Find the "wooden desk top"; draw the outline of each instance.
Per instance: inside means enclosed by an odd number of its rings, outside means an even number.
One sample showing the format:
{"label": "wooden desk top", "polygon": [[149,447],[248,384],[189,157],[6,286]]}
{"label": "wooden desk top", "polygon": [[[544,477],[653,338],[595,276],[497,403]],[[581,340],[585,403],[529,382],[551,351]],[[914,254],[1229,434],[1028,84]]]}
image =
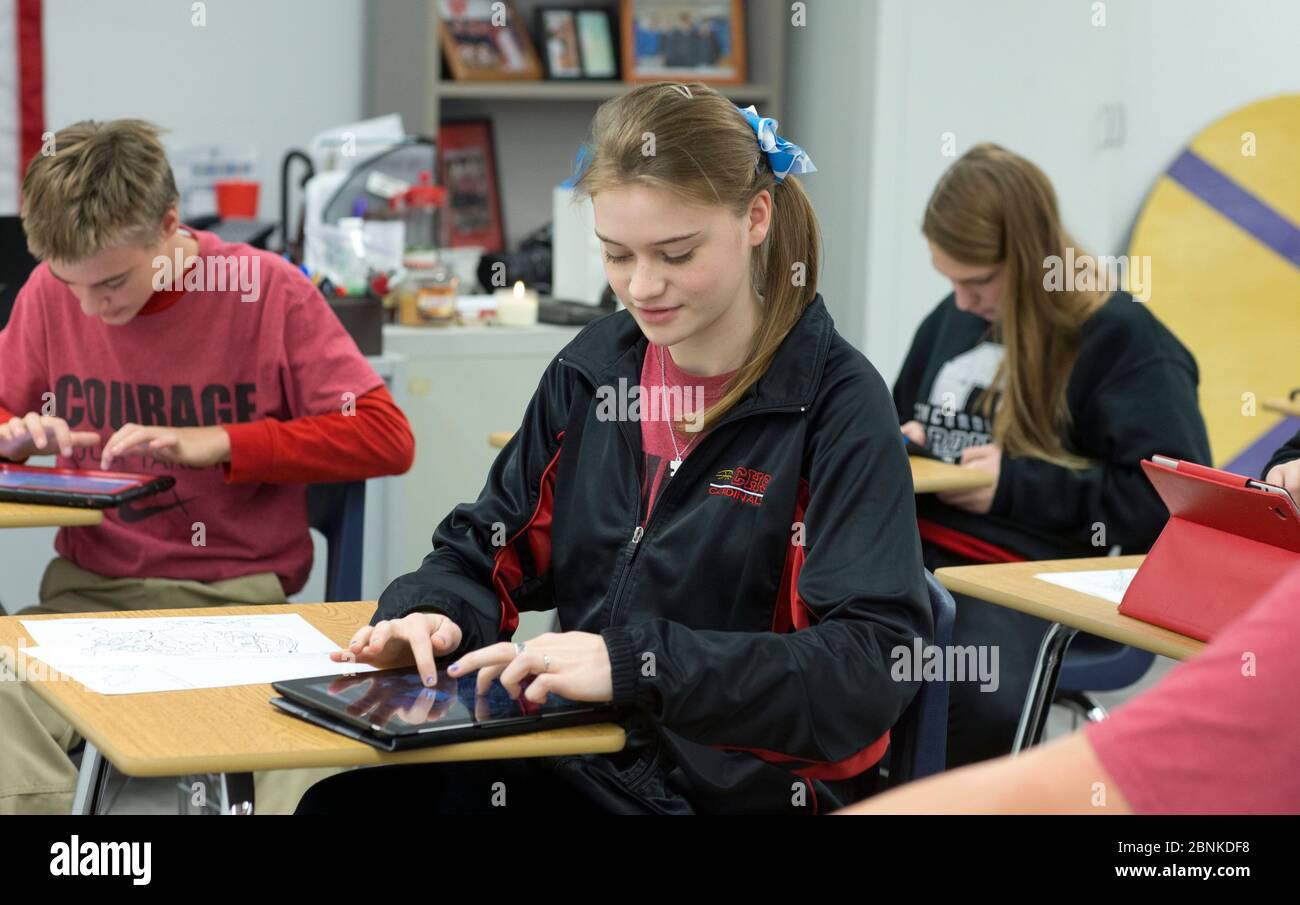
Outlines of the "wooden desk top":
{"label": "wooden desk top", "polygon": [[[89,692],[79,683],[62,676],[60,681],[32,682],[32,687],[94,744],[121,772],[133,776],[163,776],[308,767],[355,766],[496,759],[514,757],[613,752],[623,749],[624,729],[613,723],[553,729],[525,735],[387,753],[280,712],[267,703],[276,694],[268,684],[142,694],[108,696]],[[227,607],[201,610],[202,616],[298,613],[327,636],[343,645],[372,616],[376,603],[356,602]],[[19,623],[20,618],[86,618],[78,614],[67,616],[0,618],[0,645],[12,650],[35,643]],[[197,616],[194,608],[94,615],[112,619],[140,616]]]}
{"label": "wooden desk top", "polygon": [[102,510],[57,506],[38,505],[0,501],[0,528],[86,526],[100,525],[104,518]]}
{"label": "wooden desk top", "polygon": [[1262,401],[1262,405],[1266,410],[1290,416],[1300,416],[1300,399],[1294,400],[1283,398],[1266,398]]}
{"label": "wooden desk top", "polygon": [[1138,568],[1146,557],[1133,555],[939,568],[935,573],[940,583],[953,592],[961,593],[1161,655],[1181,660],[1195,655],[1205,647],[1205,643],[1180,634],[1118,613],[1116,603],[1033,578],[1038,573]]}
{"label": "wooden desk top", "polygon": [[993,482],[993,476],[989,473],[959,466],[941,461],[917,456],[909,456],[914,488],[914,492],[918,494],[970,489],[987,486]]}

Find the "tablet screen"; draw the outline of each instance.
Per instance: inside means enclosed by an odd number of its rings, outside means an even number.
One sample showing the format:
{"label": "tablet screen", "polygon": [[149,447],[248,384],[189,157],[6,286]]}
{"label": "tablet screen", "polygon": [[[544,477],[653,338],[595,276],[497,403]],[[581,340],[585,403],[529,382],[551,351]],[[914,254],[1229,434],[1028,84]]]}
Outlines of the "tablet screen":
{"label": "tablet screen", "polygon": [[283,683],[319,709],[342,715],[392,734],[399,735],[421,730],[441,729],[596,709],[602,705],[571,701],[551,693],[542,706],[523,700],[514,701],[500,681],[495,681],[485,696],[475,697],[476,674],[454,679],[440,670],[439,683],[427,689],[414,669],[398,669],[339,677],[324,677]]}
{"label": "tablet screen", "polygon": [[108,476],[99,476],[51,471],[0,469],[0,489],[22,489],[87,494],[113,494],[136,486],[141,482],[137,479]]}

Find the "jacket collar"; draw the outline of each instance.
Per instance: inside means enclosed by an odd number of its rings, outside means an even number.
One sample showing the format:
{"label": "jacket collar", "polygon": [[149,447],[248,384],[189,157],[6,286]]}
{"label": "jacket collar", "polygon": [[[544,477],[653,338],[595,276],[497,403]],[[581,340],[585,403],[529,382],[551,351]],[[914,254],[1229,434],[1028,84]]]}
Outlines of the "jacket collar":
{"label": "jacket collar", "polygon": [[[809,406],[817,393],[835,325],[818,292],[783,341],[766,373],[748,389],[733,411],[735,416],[751,410]],[[575,366],[598,385],[613,385],[622,377],[633,383],[638,382],[647,341],[629,312],[621,310],[594,321],[560,352],[560,360]]]}

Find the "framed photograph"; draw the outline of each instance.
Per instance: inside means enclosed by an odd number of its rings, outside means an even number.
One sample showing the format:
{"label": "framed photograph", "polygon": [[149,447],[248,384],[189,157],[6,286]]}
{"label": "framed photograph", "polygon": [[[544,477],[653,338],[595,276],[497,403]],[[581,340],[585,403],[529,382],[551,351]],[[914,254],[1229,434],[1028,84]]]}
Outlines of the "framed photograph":
{"label": "framed photograph", "polygon": [[624,81],[636,83],[665,80],[696,81],[717,84],[740,84],[747,79],[743,0],[620,0]]}
{"label": "framed photograph", "polygon": [[547,77],[556,80],[616,80],[618,76],[618,59],[615,49],[611,10],[597,8],[538,7],[536,33],[542,46]]}
{"label": "framed photograph", "polygon": [[542,69],[527,29],[512,4],[493,0],[438,0],[442,50],[452,76],[457,80],[539,80],[542,76]]}
{"label": "framed photograph", "polygon": [[618,78],[618,56],[615,49],[614,30],[610,11],[599,9],[581,9],[576,12],[578,38],[581,54],[584,78],[612,80]]}
{"label": "framed photograph", "polygon": [[505,234],[495,159],[491,122],[488,118],[442,122],[438,132],[438,183],[447,189],[447,204],[441,219],[441,246],[448,247],[478,246],[490,253],[503,251]]}
{"label": "framed photograph", "polygon": [[537,13],[537,33],[544,52],[543,56],[546,66],[546,76],[551,79],[579,79],[583,76],[575,11],[571,9],[555,8],[538,8]]}

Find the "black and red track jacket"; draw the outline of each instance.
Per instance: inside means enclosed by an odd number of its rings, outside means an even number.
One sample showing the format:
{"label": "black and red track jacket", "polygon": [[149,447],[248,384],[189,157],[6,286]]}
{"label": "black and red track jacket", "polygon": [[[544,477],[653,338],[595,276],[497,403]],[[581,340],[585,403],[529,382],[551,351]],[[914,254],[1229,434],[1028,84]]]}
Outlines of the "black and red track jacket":
{"label": "black and red track jacket", "polygon": [[886,751],[889,731],[918,690],[909,673],[896,681],[892,651],[932,639],[932,621],[923,569],[910,473],[889,391],[871,363],[838,334],[819,294],[780,346],[769,370],[698,444],[657,498],[643,530],[641,425],[635,420],[611,420],[598,388],[638,385],[647,341],[628,312],[620,311],[589,324],[548,366],[514,439],[499,453],[477,502],[458,506],[435,530],[432,550],[418,570],[396,579],[382,595],[374,622],[421,610],[445,613],[463,629],[462,653],[512,636],[521,610],[557,609],[560,630],[602,633],[610,655],[615,703],[630,707],[627,749],[620,755],[561,758],[548,764],[612,811],[817,813],[846,803],[855,791],[851,779],[872,767]]}

